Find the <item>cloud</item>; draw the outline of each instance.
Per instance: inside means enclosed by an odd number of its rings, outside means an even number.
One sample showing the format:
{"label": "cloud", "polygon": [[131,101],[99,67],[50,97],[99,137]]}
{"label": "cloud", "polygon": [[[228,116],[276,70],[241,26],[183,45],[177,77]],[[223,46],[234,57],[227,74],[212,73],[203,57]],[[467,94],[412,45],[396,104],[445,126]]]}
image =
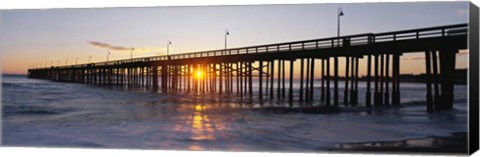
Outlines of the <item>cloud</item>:
{"label": "cloud", "polygon": [[133,48],[133,53],[152,53],[162,54],[166,53],[162,51],[166,51],[165,48],[145,48],[129,47],[113,45],[108,43],[101,42],[95,41],[87,41],[88,44],[93,47],[98,48],[104,49],[108,49],[119,52],[126,52],[130,53],[130,52]]}
{"label": "cloud", "polygon": [[96,41],[88,41],[87,43],[92,46],[98,48],[104,48],[114,50],[124,51],[125,50],[130,50],[133,48],[129,47],[116,46],[106,43],[104,43]]}

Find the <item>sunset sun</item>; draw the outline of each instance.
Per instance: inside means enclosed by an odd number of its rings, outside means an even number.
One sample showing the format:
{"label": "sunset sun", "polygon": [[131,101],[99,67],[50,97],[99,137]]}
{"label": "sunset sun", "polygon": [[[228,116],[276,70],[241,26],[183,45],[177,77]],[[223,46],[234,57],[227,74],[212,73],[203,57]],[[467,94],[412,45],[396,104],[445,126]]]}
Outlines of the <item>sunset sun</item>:
{"label": "sunset sun", "polygon": [[199,70],[196,71],[195,76],[197,79],[202,79],[203,75],[204,75],[204,71],[203,71],[199,69]]}

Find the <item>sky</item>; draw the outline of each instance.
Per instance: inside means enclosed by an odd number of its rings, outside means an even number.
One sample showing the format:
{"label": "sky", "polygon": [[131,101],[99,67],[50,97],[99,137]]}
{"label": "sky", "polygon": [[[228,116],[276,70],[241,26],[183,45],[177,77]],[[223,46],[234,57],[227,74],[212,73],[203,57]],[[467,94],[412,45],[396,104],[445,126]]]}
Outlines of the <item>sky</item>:
{"label": "sky", "polygon": [[[228,44],[229,48],[330,37],[336,36],[337,30],[337,8],[341,7],[345,15],[341,17],[341,35],[359,34],[370,32],[374,33],[464,23],[468,23],[468,2],[411,2],[407,3],[371,3],[325,4],[271,5],[239,6],[166,7],[114,8],[75,9],[5,10],[0,11],[0,49],[2,74],[26,74],[29,67],[35,66],[75,64],[76,58],[78,63],[87,63],[92,55],[92,62],[106,61],[108,49],[111,51],[110,60],[130,58],[130,49],[134,48],[133,57],[142,57],[160,55],[165,55],[168,41],[173,42],[170,46],[170,54],[175,54],[217,49],[223,49],[225,29],[229,29]],[[401,73],[424,73],[424,60],[416,59],[424,55],[402,55],[401,67]],[[457,68],[467,68],[468,55],[460,52],[457,56]],[[362,76],[365,68],[361,68],[359,72]],[[360,66],[365,63],[361,61]]]}

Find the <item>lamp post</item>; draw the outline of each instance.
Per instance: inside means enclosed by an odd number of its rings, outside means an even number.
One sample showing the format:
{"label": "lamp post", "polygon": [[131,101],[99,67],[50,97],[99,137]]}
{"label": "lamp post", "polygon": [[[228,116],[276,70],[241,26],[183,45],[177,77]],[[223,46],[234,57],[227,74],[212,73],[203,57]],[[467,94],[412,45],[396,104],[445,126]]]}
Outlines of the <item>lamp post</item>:
{"label": "lamp post", "polygon": [[169,40],[168,39],[167,46],[167,57],[169,54],[169,46],[171,45],[171,41]]}
{"label": "lamp post", "polygon": [[89,59],[89,65],[91,62],[92,54],[91,56],[90,54]]}
{"label": "lamp post", "polygon": [[65,62],[65,66],[67,66],[68,59],[66,59]]}
{"label": "lamp post", "polygon": [[225,53],[226,53],[227,47],[227,36],[230,34],[227,28],[225,31],[225,42],[224,40],[225,44],[224,42],[225,49]]}
{"label": "lamp post", "polygon": [[76,56],[75,65],[77,65],[78,61],[79,58],[77,57]]}
{"label": "lamp post", "polygon": [[[334,56],[334,105],[337,106],[338,106],[338,57],[336,56]],[[339,40],[340,34],[340,16],[342,16],[344,15],[341,7],[339,7],[337,11],[338,15],[337,13],[337,47],[340,47],[340,38]]]}
{"label": "lamp post", "polygon": [[111,54],[109,50],[108,51],[106,60],[108,63],[109,59],[109,55]]}
{"label": "lamp post", "polygon": [[134,48],[131,48],[131,59],[133,59],[133,52]]}
{"label": "lamp post", "polygon": [[[344,15],[343,11],[341,7],[339,7],[337,11],[338,12],[337,19],[337,37],[340,37],[340,17],[343,16],[344,16]],[[337,45],[338,47],[340,43],[340,39],[337,38]]]}

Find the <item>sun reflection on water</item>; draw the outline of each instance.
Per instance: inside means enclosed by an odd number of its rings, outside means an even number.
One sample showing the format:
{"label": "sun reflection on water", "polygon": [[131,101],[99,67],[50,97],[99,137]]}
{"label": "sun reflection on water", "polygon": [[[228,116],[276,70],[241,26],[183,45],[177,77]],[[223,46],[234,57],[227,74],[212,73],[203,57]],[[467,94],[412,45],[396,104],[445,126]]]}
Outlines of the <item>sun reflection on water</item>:
{"label": "sun reflection on water", "polygon": [[[192,126],[192,134],[191,139],[196,141],[207,140],[215,140],[214,131],[214,127],[211,122],[207,114],[203,113],[205,111],[206,107],[203,105],[198,104],[193,108],[195,109],[193,117]],[[203,147],[195,143],[193,143],[190,147],[190,149],[195,150],[203,150]]]}

